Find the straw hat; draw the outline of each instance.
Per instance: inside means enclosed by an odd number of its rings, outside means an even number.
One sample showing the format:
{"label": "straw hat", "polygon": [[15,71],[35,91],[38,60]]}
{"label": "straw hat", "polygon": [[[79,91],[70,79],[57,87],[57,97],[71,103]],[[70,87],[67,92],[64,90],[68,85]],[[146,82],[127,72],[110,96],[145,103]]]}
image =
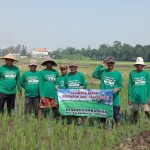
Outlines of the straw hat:
{"label": "straw hat", "polygon": [[77,63],[75,62],[70,62],[69,67],[72,66],[78,67]]}
{"label": "straw hat", "polygon": [[0,59],[11,59],[17,62],[18,62],[16,58],[10,53],[8,53],[8,54],[1,58]]}
{"label": "straw hat", "polygon": [[52,62],[53,67],[54,66],[57,66],[56,62],[54,62],[54,61],[51,57],[47,57],[43,63],[40,65],[44,66],[48,63],[46,62]]}
{"label": "straw hat", "polygon": [[142,57],[137,57],[136,60],[135,64],[134,65],[134,66],[138,64],[145,66],[144,61]]}

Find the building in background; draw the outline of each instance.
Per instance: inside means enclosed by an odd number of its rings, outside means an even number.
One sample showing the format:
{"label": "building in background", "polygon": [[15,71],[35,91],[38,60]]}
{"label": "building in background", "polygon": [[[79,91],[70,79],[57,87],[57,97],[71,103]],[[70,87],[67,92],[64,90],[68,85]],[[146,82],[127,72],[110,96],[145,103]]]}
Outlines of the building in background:
{"label": "building in background", "polygon": [[48,57],[48,50],[45,48],[36,48],[32,50],[28,55],[33,58],[37,58]]}

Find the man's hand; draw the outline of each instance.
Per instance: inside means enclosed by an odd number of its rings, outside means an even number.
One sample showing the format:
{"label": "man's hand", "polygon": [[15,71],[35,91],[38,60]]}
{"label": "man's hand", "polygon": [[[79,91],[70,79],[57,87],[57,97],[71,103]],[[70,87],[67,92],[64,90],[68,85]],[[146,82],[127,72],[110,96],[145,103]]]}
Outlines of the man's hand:
{"label": "man's hand", "polygon": [[106,59],[102,61],[101,65],[104,66],[106,64],[107,60],[108,59]]}
{"label": "man's hand", "polygon": [[55,86],[55,90],[58,90],[58,86]]}
{"label": "man's hand", "polygon": [[149,99],[147,104],[150,106],[150,99]]}
{"label": "man's hand", "polygon": [[130,100],[128,100],[128,104],[131,105],[132,105],[132,101]]}
{"label": "man's hand", "polygon": [[19,92],[18,95],[19,99],[20,98],[22,97],[22,93]]}
{"label": "man's hand", "polygon": [[83,86],[80,86],[79,89],[83,89]]}
{"label": "man's hand", "polygon": [[43,96],[41,99],[40,97],[40,102],[45,102],[45,100]]}
{"label": "man's hand", "polygon": [[114,88],[113,91],[115,93],[119,91],[119,89],[118,88]]}

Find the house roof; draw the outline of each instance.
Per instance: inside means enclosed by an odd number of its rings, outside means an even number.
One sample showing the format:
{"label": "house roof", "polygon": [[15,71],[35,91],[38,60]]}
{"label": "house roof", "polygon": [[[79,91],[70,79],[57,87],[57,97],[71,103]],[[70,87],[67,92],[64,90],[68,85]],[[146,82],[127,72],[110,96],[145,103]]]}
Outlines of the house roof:
{"label": "house roof", "polygon": [[47,48],[35,48],[34,51],[43,52],[49,52],[45,49]]}

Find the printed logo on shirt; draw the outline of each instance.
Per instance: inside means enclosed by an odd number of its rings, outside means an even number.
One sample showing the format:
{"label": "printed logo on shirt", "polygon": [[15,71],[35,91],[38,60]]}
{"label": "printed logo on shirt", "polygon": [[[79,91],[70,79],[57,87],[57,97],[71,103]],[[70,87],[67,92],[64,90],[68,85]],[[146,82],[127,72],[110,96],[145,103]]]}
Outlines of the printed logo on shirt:
{"label": "printed logo on shirt", "polygon": [[145,85],[145,78],[143,77],[138,77],[140,78],[135,78],[135,85]]}
{"label": "printed logo on shirt", "polygon": [[68,84],[69,87],[79,87],[80,86],[80,82],[77,80],[71,80],[73,81],[69,81]]}
{"label": "printed logo on shirt", "polygon": [[27,80],[28,84],[38,84],[39,82],[39,78],[35,76],[31,76],[33,77],[28,77]]}
{"label": "printed logo on shirt", "polygon": [[104,83],[105,85],[114,86],[115,82],[115,79],[107,76],[104,76]]}
{"label": "printed logo on shirt", "polygon": [[5,78],[14,79],[16,78],[16,73],[12,71],[6,71],[4,74]]}
{"label": "printed logo on shirt", "polygon": [[56,81],[56,75],[52,75],[54,74],[50,75],[46,75],[46,77],[44,77],[48,80],[46,81],[54,81],[52,82]]}
{"label": "printed logo on shirt", "polygon": [[62,87],[64,86],[64,81],[61,81],[59,86]]}

